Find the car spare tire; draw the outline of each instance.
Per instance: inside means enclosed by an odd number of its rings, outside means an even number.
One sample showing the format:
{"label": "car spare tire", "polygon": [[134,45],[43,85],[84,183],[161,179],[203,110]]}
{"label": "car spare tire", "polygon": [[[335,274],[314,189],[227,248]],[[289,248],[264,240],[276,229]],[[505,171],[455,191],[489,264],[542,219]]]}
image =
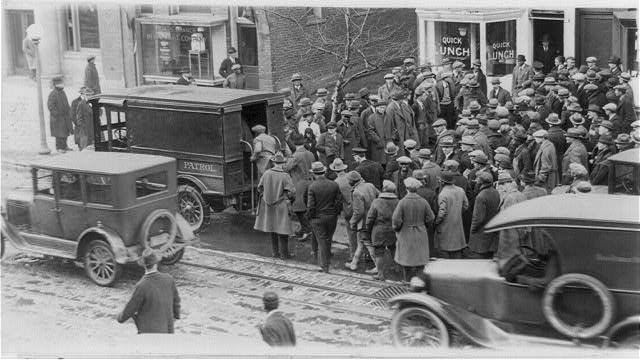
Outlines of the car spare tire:
{"label": "car spare tire", "polygon": [[159,253],[163,253],[174,243],[177,233],[177,224],[174,215],[169,211],[165,209],[157,209],[149,214],[143,223],[140,232],[140,242],[143,249],[149,248]]}
{"label": "car spare tire", "polygon": [[[542,301],[543,312],[546,319],[558,332],[573,339],[585,339],[592,338],[601,334],[609,328],[615,316],[615,304],[614,299],[611,293],[603,283],[591,276],[575,273],[569,273],[558,277],[551,281],[545,290]],[[591,324],[584,326],[585,319],[577,319],[576,324],[572,324],[565,320],[558,309],[557,302],[567,288],[570,291],[580,291],[585,288],[591,290],[597,297],[601,306],[601,313],[598,319]]]}

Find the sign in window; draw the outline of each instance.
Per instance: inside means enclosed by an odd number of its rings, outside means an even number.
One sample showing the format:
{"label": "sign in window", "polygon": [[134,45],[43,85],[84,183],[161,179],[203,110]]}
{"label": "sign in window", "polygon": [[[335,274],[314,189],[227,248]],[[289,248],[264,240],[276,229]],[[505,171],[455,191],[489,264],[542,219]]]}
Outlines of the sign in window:
{"label": "sign in window", "polygon": [[491,23],[486,23],[487,54],[486,71],[488,76],[503,76],[512,73],[515,65],[516,53],[516,20]]}

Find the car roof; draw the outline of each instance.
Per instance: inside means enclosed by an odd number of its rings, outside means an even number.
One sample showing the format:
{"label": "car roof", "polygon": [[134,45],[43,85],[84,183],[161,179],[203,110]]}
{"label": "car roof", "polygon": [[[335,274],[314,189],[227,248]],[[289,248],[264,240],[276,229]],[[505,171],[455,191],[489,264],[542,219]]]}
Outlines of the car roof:
{"label": "car roof", "polygon": [[613,155],[609,157],[609,161],[620,162],[625,163],[640,164],[640,148],[632,148],[619,153]]}
{"label": "car roof", "polygon": [[119,99],[126,100],[131,104],[142,103],[146,104],[161,103],[165,105],[168,103],[178,103],[182,105],[216,107],[221,108],[229,106],[246,104],[270,100],[283,102],[283,94],[254,90],[248,90],[224,88],[192,86],[166,85],[148,85],[108,92],[93,96],[91,99]]}
{"label": "car roof", "polygon": [[65,154],[51,156],[37,160],[30,164],[34,167],[45,168],[49,169],[112,174],[123,174],[156,166],[175,162],[175,158],[153,155],[128,153],[106,152],[83,151],[81,152],[69,152]]}
{"label": "car roof", "polygon": [[592,194],[564,194],[539,197],[516,204],[499,213],[485,225],[485,232],[492,232],[509,228],[528,226],[596,227],[601,228],[629,229],[640,230],[640,197],[628,195]]}

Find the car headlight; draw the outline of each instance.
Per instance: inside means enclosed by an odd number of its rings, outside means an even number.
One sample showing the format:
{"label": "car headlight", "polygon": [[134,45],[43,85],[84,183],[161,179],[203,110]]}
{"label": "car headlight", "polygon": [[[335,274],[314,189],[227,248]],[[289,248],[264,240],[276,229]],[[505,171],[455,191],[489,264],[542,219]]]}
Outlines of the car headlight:
{"label": "car headlight", "polygon": [[421,277],[415,276],[410,280],[410,283],[409,285],[412,292],[419,292],[423,291],[426,287],[426,282]]}

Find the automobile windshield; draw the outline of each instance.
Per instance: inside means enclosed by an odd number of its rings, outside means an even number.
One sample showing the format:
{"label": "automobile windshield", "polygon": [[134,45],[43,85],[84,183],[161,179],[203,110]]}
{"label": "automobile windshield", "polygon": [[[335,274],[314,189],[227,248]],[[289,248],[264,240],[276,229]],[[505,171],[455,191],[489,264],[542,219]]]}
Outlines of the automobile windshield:
{"label": "automobile windshield", "polygon": [[163,191],[167,190],[167,172],[160,172],[138,177],[136,180],[136,197],[139,198],[154,194]]}

